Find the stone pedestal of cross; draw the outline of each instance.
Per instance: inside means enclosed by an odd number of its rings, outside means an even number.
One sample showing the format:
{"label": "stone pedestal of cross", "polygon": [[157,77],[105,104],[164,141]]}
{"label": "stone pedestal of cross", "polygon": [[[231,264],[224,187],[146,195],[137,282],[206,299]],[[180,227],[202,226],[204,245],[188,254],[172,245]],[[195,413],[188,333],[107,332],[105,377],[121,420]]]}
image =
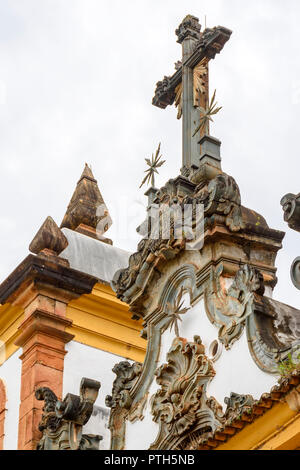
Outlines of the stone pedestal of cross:
{"label": "stone pedestal of cross", "polygon": [[220,168],[220,141],[209,135],[209,121],[202,126],[204,115],[209,106],[209,61],[215,57],[221,50],[230,37],[232,31],[220,26],[212,28],[208,28],[202,33],[198,18],[188,14],[176,30],[177,40],[182,46],[182,61],[175,63],[176,71],[170,78],[165,76],[163,80],[157,83],[155,94],[152,101],[153,105],[163,108],[174,103],[178,109],[178,118],[182,118],[182,167],[181,172],[183,176],[189,176],[192,169],[198,168],[201,162],[210,163]]}

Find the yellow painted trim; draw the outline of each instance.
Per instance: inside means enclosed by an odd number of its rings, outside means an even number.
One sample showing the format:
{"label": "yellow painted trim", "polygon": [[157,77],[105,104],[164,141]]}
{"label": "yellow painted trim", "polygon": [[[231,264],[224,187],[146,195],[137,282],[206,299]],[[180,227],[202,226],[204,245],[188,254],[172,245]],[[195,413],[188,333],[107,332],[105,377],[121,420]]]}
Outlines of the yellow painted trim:
{"label": "yellow painted trim", "polygon": [[67,317],[73,321],[72,326],[66,330],[75,336],[74,340],[81,343],[136,361],[143,362],[146,351],[146,341],[140,337],[140,332],[142,328],[142,322],[132,320],[128,305],[120,301],[116,296],[110,286],[99,283],[97,283],[91,294],[86,294],[77,299],[70,302],[67,307]]}
{"label": "yellow painted trim", "polygon": [[20,348],[14,344],[14,343],[18,334],[18,328],[22,322],[23,318],[24,309],[18,306],[14,306],[8,303],[6,304],[0,305],[0,344],[1,348],[0,357],[0,366],[15,352]]}
{"label": "yellow painted trim", "polygon": [[298,415],[287,423],[279,430],[271,436],[261,445],[259,445],[259,450],[294,450],[300,447],[300,415],[298,412]]}
{"label": "yellow painted trim", "polygon": [[265,443],[280,430],[282,430],[288,423],[294,419],[297,414],[296,412],[292,411],[286,403],[277,403],[263,415],[255,420],[253,423],[247,425],[235,435],[228,439],[226,443],[222,444],[215,449],[218,450],[252,450],[262,448],[261,445],[267,445]]}

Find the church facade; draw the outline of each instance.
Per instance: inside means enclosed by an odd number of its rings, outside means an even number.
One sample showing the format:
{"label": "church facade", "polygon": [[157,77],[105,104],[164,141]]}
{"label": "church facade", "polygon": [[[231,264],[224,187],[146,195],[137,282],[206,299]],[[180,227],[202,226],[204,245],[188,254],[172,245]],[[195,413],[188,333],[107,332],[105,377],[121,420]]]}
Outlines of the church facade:
{"label": "church facade", "polygon": [[[293,450],[300,448],[300,310],[274,299],[273,290],[276,284],[276,254],[281,249],[284,233],[270,227],[262,215],[242,205],[240,191],[234,177],[223,172],[221,164],[221,142],[210,134],[210,123],[219,110],[215,92],[209,98],[209,62],[219,55],[232,33],[225,27],[206,28],[202,33],[197,17],[188,15],[176,29],[177,41],[182,46],[182,56],[173,75],[157,83],[153,104],[161,108],[175,104],[182,123],[182,172],[159,189],[155,187],[154,177],[162,163],[159,147],[152,161],[147,160],[147,175],[142,183],[152,182],[147,191],[148,203],[145,221],[137,228],[142,237],[135,253],[131,254],[112,246],[105,233],[111,221],[95,179],[88,166],[84,169],[60,227],[48,217],[30,244],[31,253],[0,286],[0,335],[3,353],[0,371],[0,447],[5,448],[52,450],[70,449],[155,450],[246,450],[254,449]],[[300,226],[298,196],[289,194],[282,199],[285,218],[291,228],[298,230]],[[297,259],[291,269],[294,286],[300,287]]]}

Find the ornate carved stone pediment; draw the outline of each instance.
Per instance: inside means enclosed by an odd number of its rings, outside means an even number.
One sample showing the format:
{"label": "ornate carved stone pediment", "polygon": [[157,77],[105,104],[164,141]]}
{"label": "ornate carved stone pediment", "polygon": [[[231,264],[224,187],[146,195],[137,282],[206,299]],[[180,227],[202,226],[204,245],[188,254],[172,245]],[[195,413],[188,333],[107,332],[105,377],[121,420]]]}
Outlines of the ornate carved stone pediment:
{"label": "ornate carved stone pediment", "polygon": [[36,399],[44,401],[43,413],[39,428],[43,435],[37,447],[37,450],[98,450],[100,441],[103,437],[96,435],[82,435],[82,427],[88,422],[93,410],[93,405],[97,398],[100,386],[99,382],[89,379],[83,378],[80,385],[80,396],[67,394],[63,402],[59,400],[51,389],[44,387],[38,388],[35,393]]}
{"label": "ornate carved stone pediment", "polygon": [[208,399],[206,395],[206,387],[215,374],[212,363],[206,356],[200,337],[194,336],[194,343],[182,338],[175,338],[167,356],[167,363],[162,365],[156,372],[156,381],[161,386],[152,398],[152,412],[154,421],[159,422],[159,432],[155,442],[151,445],[150,449],[176,449],[186,439],[189,433],[215,430],[223,421],[222,408],[213,398]]}
{"label": "ornate carved stone pediment", "polygon": [[[191,228],[196,224],[198,215],[195,209],[198,203],[203,211],[204,227],[209,226],[209,222],[212,217],[220,216],[226,227],[233,232],[241,231],[245,226],[242,216],[240,194],[238,186],[233,178],[222,172],[214,178],[204,187],[199,188],[189,181],[182,177],[169,181],[157,194],[154,202],[161,209],[164,205],[171,206],[174,214],[175,205],[179,208],[179,214],[183,214],[187,205],[192,206]],[[147,287],[158,274],[164,264],[177,256],[184,250],[188,241],[183,232],[180,239],[175,230],[176,220],[172,218],[168,238],[161,235],[163,231],[163,216],[162,214],[157,231],[160,236],[153,239],[149,234],[139,243],[137,252],[130,256],[128,268],[117,271],[112,282],[112,285],[120,299],[132,305],[130,310],[141,310],[141,304],[137,299],[144,301],[147,296]],[[136,308],[132,309],[135,302]]]}

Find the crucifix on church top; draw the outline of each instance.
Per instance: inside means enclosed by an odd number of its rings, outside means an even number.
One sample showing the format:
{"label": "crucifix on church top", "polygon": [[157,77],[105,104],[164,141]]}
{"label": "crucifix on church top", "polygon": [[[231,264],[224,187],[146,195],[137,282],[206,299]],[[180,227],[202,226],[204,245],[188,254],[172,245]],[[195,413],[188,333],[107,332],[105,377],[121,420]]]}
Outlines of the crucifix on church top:
{"label": "crucifix on church top", "polygon": [[222,49],[225,43],[229,40],[231,33],[229,29],[220,26],[212,28],[206,28],[202,33],[198,18],[188,14],[184,19],[175,32],[178,38],[177,42],[182,45],[182,60],[175,64],[176,72],[170,77],[165,76],[163,80],[157,83],[155,94],[152,101],[153,105],[163,108],[174,103],[178,110],[177,117],[182,119],[182,175],[188,175],[191,168],[199,166],[199,161],[201,154],[200,144],[209,132],[209,110],[212,106],[215,114],[218,110],[214,101],[215,93],[209,103],[209,61],[215,57]]}

